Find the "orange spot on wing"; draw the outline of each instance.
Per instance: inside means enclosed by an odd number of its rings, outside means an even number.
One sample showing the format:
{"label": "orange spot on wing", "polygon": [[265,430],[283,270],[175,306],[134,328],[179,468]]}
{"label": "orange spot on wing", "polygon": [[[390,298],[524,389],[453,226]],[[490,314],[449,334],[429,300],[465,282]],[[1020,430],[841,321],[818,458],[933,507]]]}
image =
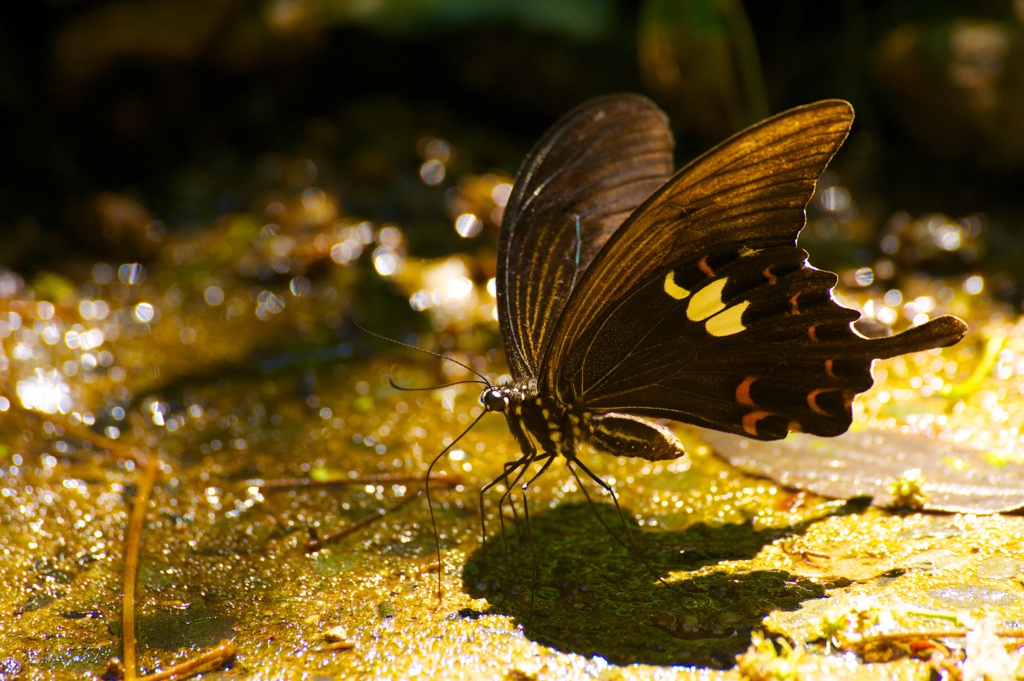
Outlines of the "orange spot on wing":
{"label": "orange spot on wing", "polygon": [[808,327],[808,335],[810,340],[815,343],[820,342],[817,336],[816,329],[818,325],[815,324]]}
{"label": "orange spot on wing", "polygon": [[814,412],[821,415],[827,415],[827,412],[817,404],[817,399],[819,395],[827,391],[827,389],[815,389],[808,394],[807,401],[809,408]]}
{"label": "orange spot on wing", "polygon": [[748,406],[757,406],[752,399],[750,392],[752,386],[758,377],[748,376],[741,383],[736,390],[735,396],[738,403]]}
{"label": "orange spot on wing", "polygon": [[777,276],[771,272],[771,266],[764,268],[762,273],[771,285],[775,284],[777,280]]}
{"label": "orange spot on wing", "polygon": [[744,415],[742,422],[743,428],[746,433],[757,438],[758,434],[756,426],[759,421],[771,415],[769,412],[763,411],[755,411]]}
{"label": "orange spot on wing", "polygon": [[796,293],[790,298],[791,308],[791,315],[801,315],[798,304],[798,299],[801,293]]}
{"label": "orange spot on wing", "polygon": [[826,374],[831,378],[835,379],[838,378],[834,372],[834,359],[829,359],[825,361],[824,367]]}
{"label": "orange spot on wing", "polygon": [[715,277],[715,272],[710,266],[707,261],[707,257],[705,256],[699,261],[698,266],[701,271],[709,277]]}

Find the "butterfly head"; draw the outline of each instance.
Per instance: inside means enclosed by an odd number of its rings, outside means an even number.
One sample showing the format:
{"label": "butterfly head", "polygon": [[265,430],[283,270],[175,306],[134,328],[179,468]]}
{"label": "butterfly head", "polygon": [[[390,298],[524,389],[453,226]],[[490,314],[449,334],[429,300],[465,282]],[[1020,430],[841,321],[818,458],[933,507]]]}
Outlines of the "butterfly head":
{"label": "butterfly head", "polygon": [[488,412],[495,412],[504,413],[509,404],[508,389],[501,386],[489,386],[483,390],[480,399],[481,403]]}

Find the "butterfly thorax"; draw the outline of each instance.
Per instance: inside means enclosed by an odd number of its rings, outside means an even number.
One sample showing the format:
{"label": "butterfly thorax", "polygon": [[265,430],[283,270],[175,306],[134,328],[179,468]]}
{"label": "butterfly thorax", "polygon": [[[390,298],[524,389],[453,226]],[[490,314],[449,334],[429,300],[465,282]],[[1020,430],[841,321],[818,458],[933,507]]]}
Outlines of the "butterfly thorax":
{"label": "butterfly thorax", "polygon": [[481,402],[488,411],[504,413],[511,431],[525,455],[544,454],[560,454],[571,460],[575,459],[576,445],[587,438],[581,427],[591,415],[581,409],[567,405],[555,398],[539,396],[534,382],[501,386],[493,386],[486,388],[481,396]]}
{"label": "butterfly thorax", "polygon": [[527,458],[544,455],[560,455],[571,461],[575,461],[578,444],[588,444],[599,450],[618,455],[632,456],[653,460],[675,459],[684,455],[683,447],[676,437],[665,427],[635,415],[598,411],[540,394],[533,383],[522,382],[507,386],[491,386],[484,390],[480,400],[488,411],[504,413],[511,431]]}

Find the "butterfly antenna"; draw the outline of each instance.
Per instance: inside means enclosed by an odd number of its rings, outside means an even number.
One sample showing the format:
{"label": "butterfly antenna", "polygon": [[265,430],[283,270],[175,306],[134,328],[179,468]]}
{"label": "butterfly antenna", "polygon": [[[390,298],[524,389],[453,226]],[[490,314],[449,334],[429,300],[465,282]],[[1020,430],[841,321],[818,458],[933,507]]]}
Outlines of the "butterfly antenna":
{"label": "butterfly antenna", "polygon": [[[600,523],[618,543],[636,556],[656,579],[663,585],[671,590],[676,591],[675,587],[668,583],[664,579],[654,568],[636,544],[634,536],[627,523],[624,513],[612,488],[602,479],[587,468],[583,463],[577,459],[573,461],[567,461],[567,466],[580,487]],[[607,522],[602,518],[589,494],[571,463],[576,464],[588,477],[608,492],[612,500],[627,538],[628,542],[622,540],[618,535],[613,532]]]}
{"label": "butterfly antenna", "polygon": [[394,339],[375,332],[368,329],[356,322],[354,318],[350,316],[351,323],[359,330],[368,335],[390,343],[427,354],[437,358],[449,361],[464,368],[475,375],[479,377],[484,384],[490,386],[491,384],[485,376],[468,365],[449,356]]}
{"label": "butterfly antenna", "polygon": [[392,388],[401,391],[431,391],[462,384],[467,384],[471,383],[476,384],[484,383],[486,385],[491,385],[485,381],[475,380],[463,380],[435,386],[421,387],[406,387],[396,384],[393,378],[389,376],[389,383]]}
{"label": "butterfly antenna", "polygon": [[443,568],[440,541],[431,497],[430,484],[430,478],[433,468],[443,456],[447,453],[489,412],[485,410],[463,431],[433,459],[428,467],[425,482],[426,495],[435,542],[438,567],[438,601],[443,600],[442,584],[443,578]]}

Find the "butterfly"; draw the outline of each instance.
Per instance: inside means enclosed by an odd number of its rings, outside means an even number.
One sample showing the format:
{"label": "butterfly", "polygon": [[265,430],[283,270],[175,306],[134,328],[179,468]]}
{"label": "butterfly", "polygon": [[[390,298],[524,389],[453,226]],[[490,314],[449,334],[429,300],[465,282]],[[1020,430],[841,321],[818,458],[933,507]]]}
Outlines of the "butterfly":
{"label": "butterfly", "polygon": [[487,385],[480,398],[486,412],[503,412],[523,455],[499,479],[508,482],[512,471],[561,458],[574,463],[581,444],[609,453],[658,461],[684,456],[681,441],[657,419],[684,422],[760,440],[783,439],[791,430],[834,437],[850,428],[854,397],[872,387],[872,361],[954,344],[965,335],[968,326],[956,317],[942,316],[887,338],[864,338],[850,326],[860,314],[837,303],[831,295],[838,276],[808,265],[808,254],[796,244],[816,182],[848,134],[854,115],[849,103],[831,99],[792,109],[743,130],[673,174],[673,140],[666,116],[650,99],[634,94],[613,94],[588,101],[561,117],[535,145],[519,170],[504,213],[499,240],[496,288],[499,324],[512,381],[506,385]]}

